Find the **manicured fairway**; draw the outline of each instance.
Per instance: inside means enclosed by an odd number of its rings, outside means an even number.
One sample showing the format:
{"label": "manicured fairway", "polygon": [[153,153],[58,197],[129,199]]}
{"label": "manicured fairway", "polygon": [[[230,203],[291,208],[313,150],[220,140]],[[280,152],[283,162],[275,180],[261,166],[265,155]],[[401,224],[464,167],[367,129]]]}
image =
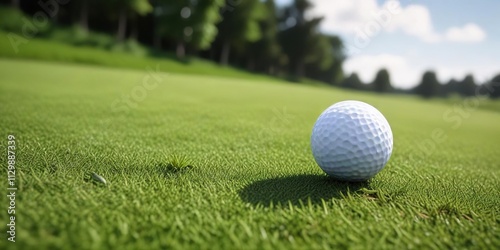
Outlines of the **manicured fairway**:
{"label": "manicured fairway", "polygon": [[[345,248],[446,249],[450,248],[495,249],[500,248],[500,112],[493,109],[494,103],[481,100],[449,104],[439,101],[427,101],[407,96],[376,95],[273,81],[159,73],[149,77],[146,71],[2,59],[0,63],[0,108],[3,161],[6,161],[7,134],[15,134],[17,160],[16,243],[0,240],[0,249],[154,249],[165,248],[188,249],[340,249]],[[371,103],[384,114],[392,126],[395,144],[392,157],[385,169],[370,182],[354,184],[332,182],[316,165],[310,152],[309,141],[312,127],[318,115],[331,104],[345,99],[355,99]],[[108,186],[96,185],[86,179],[92,171],[107,179]],[[2,194],[2,224],[7,222],[7,196]],[[6,193],[6,164],[2,163],[2,184]],[[136,96],[128,106],[121,101],[122,95]],[[149,85],[142,86],[144,79],[149,79]]]}

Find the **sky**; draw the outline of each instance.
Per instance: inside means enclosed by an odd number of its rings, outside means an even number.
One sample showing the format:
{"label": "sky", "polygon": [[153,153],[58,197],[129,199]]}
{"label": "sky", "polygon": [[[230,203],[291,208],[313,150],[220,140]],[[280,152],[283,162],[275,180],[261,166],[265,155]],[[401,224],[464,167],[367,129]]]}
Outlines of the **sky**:
{"label": "sky", "polygon": [[[400,0],[310,0],[314,6],[307,16],[324,16],[321,31],[325,33],[339,35],[344,42],[348,57],[343,67],[346,74],[357,72],[363,82],[371,82],[380,68],[388,68],[393,86],[407,89],[415,86],[420,82],[423,72],[427,70],[435,70],[439,80],[444,83],[452,79],[462,80],[467,74],[472,74],[478,84],[489,80],[500,72],[500,0],[480,0],[476,1],[464,0]],[[278,5],[286,5],[293,0],[276,0]]]}

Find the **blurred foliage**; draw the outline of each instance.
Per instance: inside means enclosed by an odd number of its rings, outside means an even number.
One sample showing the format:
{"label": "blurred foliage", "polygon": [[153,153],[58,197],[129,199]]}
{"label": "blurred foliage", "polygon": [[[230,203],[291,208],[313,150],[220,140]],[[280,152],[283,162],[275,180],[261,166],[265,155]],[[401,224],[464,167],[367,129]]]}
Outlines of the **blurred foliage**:
{"label": "blurred foliage", "polygon": [[392,89],[390,79],[389,73],[386,69],[382,69],[378,71],[372,84],[373,86],[374,91],[381,93],[384,93],[391,92]]}
{"label": "blurred foliage", "polygon": [[262,34],[258,23],[264,18],[264,6],[260,0],[247,0],[245,1],[235,1],[233,5],[226,6],[221,12],[222,21],[217,26],[219,31],[218,35],[218,39],[221,43],[222,48],[220,54],[220,63],[224,65],[228,64],[231,54],[231,48],[237,49],[237,52],[242,52],[245,48],[246,42],[257,42],[262,36]]}
{"label": "blurred foliage", "polygon": [[487,86],[489,89],[490,96],[494,99],[500,98],[500,74],[498,75],[496,75],[488,84],[487,82]]}
{"label": "blurred foliage", "polygon": [[118,52],[126,52],[138,56],[144,56],[148,54],[149,50],[143,45],[133,39],[128,39],[122,42],[117,42],[115,38],[109,34],[94,32],[88,32],[83,29],[79,26],[76,25],[69,28],[61,28],[55,29],[49,32],[46,36],[52,40],[80,46],[94,47],[113,51]]}
{"label": "blurred foliage", "polygon": [[79,26],[74,25],[69,28],[62,28],[54,29],[46,35],[47,37],[56,41],[63,42],[80,46],[88,46],[106,49],[110,49],[116,42],[114,37],[104,33],[92,32],[88,32],[84,30]]}
{"label": "blurred foliage", "polygon": [[148,54],[149,52],[150,51],[135,40],[131,39],[127,39],[126,41],[119,43],[114,44],[111,48],[111,51],[120,52],[125,52],[138,56],[143,56]]}
{"label": "blurred foliage", "polygon": [[184,53],[180,54],[179,48],[184,50],[184,45],[188,45],[195,49],[208,49],[218,33],[216,23],[220,21],[220,17],[218,11],[223,4],[223,0],[207,0],[203,1],[179,0],[173,2],[169,0],[160,0],[156,2],[154,17],[155,21],[155,33],[162,38],[170,39],[176,42],[178,47],[178,57],[184,57]]}
{"label": "blurred foliage", "polygon": [[356,73],[353,73],[351,74],[341,82],[341,87],[350,89],[361,90],[367,90],[368,86],[365,84],[363,84],[359,77]]}
{"label": "blurred foliage", "polygon": [[52,25],[49,21],[42,23],[34,22],[32,17],[25,14],[20,10],[15,8],[8,7],[4,7],[0,6],[0,15],[1,19],[0,24],[0,29],[5,31],[12,32],[19,34],[23,34],[26,36],[36,35],[40,35],[45,33],[51,29]]}
{"label": "blurred foliage", "polygon": [[322,18],[317,18],[306,19],[305,14],[312,6],[307,0],[296,0],[293,4],[285,8],[281,17],[281,23],[284,28],[279,35],[280,43],[284,51],[288,56],[290,61],[289,70],[296,81],[305,76],[305,68],[306,64],[314,63],[321,69],[327,68],[332,59],[327,56],[329,53],[325,51],[327,43],[322,35],[318,31]]}
{"label": "blurred foliage", "polygon": [[153,10],[152,6],[151,5],[148,0],[124,0],[124,2],[128,2],[127,3],[131,10],[132,10],[140,15],[144,15],[147,14]]}
{"label": "blurred foliage", "polygon": [[415,89],[415,93],[425,98],[430,98],[436,96],[438,93],[439,83],[437,79],[436,73],[433,71],[426,71],[423,75],[420,83]]}
{"label": "blurred foliage", "polygon": [[282,66],[287,64],[288,58],[283,52],[278,40],[277,34],[278,32],[278,23],[277,8],[274,0],[269,0],[264,2],[262,10],[261,20],[259,22],[259,27],[262,35],[260,40],[253,42],[247,42],[246,46],[245,57],[249,59],[247,66],[248,70],[259,70],[271,74],[276,74],[278,69]]}
{"label": "blurred foliage", "polygon": [[469,74],[462,80],[459,86],[459,93],[463,96],[467,97],[474,96],[475,94],[475,90],[477,86],[476,84],[473,76]]}

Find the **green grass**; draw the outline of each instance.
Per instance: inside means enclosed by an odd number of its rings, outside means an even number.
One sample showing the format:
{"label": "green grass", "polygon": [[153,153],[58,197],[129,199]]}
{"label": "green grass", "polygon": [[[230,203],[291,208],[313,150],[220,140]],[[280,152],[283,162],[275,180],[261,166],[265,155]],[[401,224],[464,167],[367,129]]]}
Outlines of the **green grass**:
{"label": "green grass", "polygon": [[[130,94],[147,75],[147,71],[3,59],[0,63],[0,93],[3,142],[0,146],[5,153],[8,133],[17,137],[17,242],[0,241],[1,249],[293,249],[391,248],[396,249],[498,249],[500,245],[500,155],[498,151],[500,114],[480,108],[454,111],[452,104],[426,101],[406,96],[383,96],[262,80],[178,74],[159,74],[164,80],[133,108],[115,112],[111,105],[124,94]],[[315,163],[310,152],[309,139],[312,127],[318,115],[332,103],[346,99],[356,99],[370,103],[380,109],[392,126],[395,141],[393,156],[385,169],[369,182],[354,184],[335,182],[326,177]],[[93,172],[105,178],[107,185],[100,185],[85,179]],[[428,143],[436,129],[440,129],[447,139],[438,143]],[[5,226],[7,215],[5,208],[0,215]],[[0,201],[6,209],[7,197],[3,194]],[[449,111],[452,118],[442,119]],[[479,104],[490,105],[489,100]]]}
{"label": "green grass", "polygon": [[190,58],[187,62],[183,62],[173,59],[174,56],[166,53],[153,56],[137,56],[129,53],[117,51],[115,52],[87,46],[77,46],[58,41],[36,38],[26,40],[26,43],[21,43],[17,46],[13,46],[8,37],[9,33],[0,30],[0,57],[11,58],[19,58],[48,61],[63,62],[72,62],[132,69],[145,70],[147,66],[157,68],[161,71],[188,74],[211,75],[252,79],[271,79],[269,76],[259,75],[229,67],[222,67],[215,63],[210,61],[194,58]]}

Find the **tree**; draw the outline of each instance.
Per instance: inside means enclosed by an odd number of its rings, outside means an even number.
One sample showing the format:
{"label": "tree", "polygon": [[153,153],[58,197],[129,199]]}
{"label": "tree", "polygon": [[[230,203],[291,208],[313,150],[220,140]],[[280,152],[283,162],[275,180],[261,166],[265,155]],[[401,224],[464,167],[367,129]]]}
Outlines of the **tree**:
{"label": "tree", "polygon": [[329,80],[334,84],[339,84],[343,78],[344,76],[342,65],[346,57],[344,50],[344,44],[342,40],[339,36],[335,36],[331,35],[332,36],[328,36],[330,41],[331,46],[331,50],[333,61],[331,66],[329,70],[328,71],[330,75]]}
{"label": "tree", "polygon": [[380,70],[379,70],[372,84],[373,86],[374,91],[381,93],[386,93],[391,91],[392,90],[392,86],[391,86],[389,73],[386,69],[382,69]]}
{"label": "tree", "polygon": [[89,24],[88,26],[89,18],[89,8],[96,2],[92,0],[73,0],[72,3],[71,8],[72,6],[71,11],[75,14],[76,20],[77,25],[85,32],[87,33],[89,30]]}
{"label": "tree", "polygon": [[315,48],[316,53],[317,53],[312,62],[307,63],[305,69],[304,73],[306,77],[321,81],[329,84],[334,85],[339,84],[343,79],[342,63],[345,59],[345,56],[343,52],[343,45],[342,41],[338,36],[330,35],[322,35],[321,40],[322,45]]}
{"label": "tree", "polygon": [[144,15],[151,12],[153,9],[148,0],[113,0],[109,2],[112,8],[116,8],[118,12],[118,26],[116,36],[118,41],[123,41],[126,36],[127,25],[127,21],[130,16],[139,15]]}
{"label": "tree", "polygon": [[282,24],[285,28],[279,35],[280,43],[290,62],[290,70],[298,80],[305,75],[305,68],[307,64],[315,63],[324,69],[328,68],[332,62],[331,57],[326,55],[331,55],[327,39],[319,33],[319,26],[323,18],[322,17],[306,18],[306,13],[313,5],[307,0],[295,0],[291,6],[285,8],[283,17],[281,18]]}
{"label": "tree", "polygon": [[460,82],[454,79],[451,79],[445,84],[440,87],[440,96],[444,97],[448,97],[450,95],[454,93],[458,94],[459,92],[459,86]]}
{"label": "tree", "polygon": [[472,75],[468,74],[461,82],[459,82],[458,88],[459,94],[465,97],[467,97],[474,96],[477,85],[476,87],[475,81]]}
{"label": "tree", "polygon": [[362,83],[357,74],[358,73],[352,73],[352,74],[341,82],[341,87],[346,88],[358,90],[366,90],[366,85]]}
{"label": "tree", "polygon": [[283,65],[286,61],[286,57],[283,53],[277,37],[278,27],[277,22],[278,22],[276,5],[274,0],[267,0],[264,2],[263,17],[259,22],[259,26],[261,31],[261,39],[255,42],[251,42],[248,44],[246,54],[247,66],[250,71],[256,68],[262,71],[270,74],[274,74],[277,66]]}
{"label": "tree", "polygon": [[425,98],[430,98],[437,95],[438,93],[439,83],[437,79],[436,73],[433,71],[426,71],[423,75],[421,83],[415,88],[415,93]]}
{"label": "tree", "polygon": [[494,99],[500,98],[500,74],[498,75],[497,75],[487,84],[490,86],[488,86],[491,98]]}
{"label": "tree", "polygon": [[205,0],[201,1],[185,0],[180,0],[173,2],[170,0],[163,0],[157,5],[162,11],[156,13],[156,33],[161,37],[172,39],[176,44],[176,51],[177,57],[182,59],[185,54],[185,46],[188,45],[195,49],[207,49],[218,34],[216,24],[220,19],[219,10],[223,3],[223,0]]}
{"label": "tree", "polygon": [[79,20],[79,24],[82,29],[86,32],[88,32],[88,14],[89,0],[81,0]]}
{"label": "tree", "polygon": [[264,7],[260,0],[246,0],[244,1],[238,1],[238,6],[228,6],[232,8],[224,8],[222,15],[222,20],[218,26],[218,34],[222,47],[220,58],[220,62],[223,66],[228,64],[231,52],[231,48],[233,47],[241,51],[246,43],[258,41],[261,37],[261,32],[259,26],[259,21],[265,17],[262,16]]}

